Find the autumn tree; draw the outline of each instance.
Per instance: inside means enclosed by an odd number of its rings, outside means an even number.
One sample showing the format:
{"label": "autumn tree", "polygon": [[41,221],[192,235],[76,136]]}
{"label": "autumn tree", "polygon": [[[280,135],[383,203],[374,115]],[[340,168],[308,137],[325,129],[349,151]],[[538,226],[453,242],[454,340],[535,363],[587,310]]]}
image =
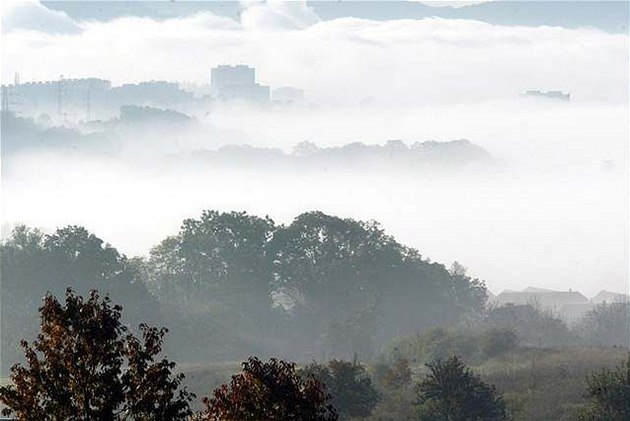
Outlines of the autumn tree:
{"label": "autumn tree", "polygon": [[425,421],[475,421],[479,420],[490,421],[507,420],[507,413],[504,401],[497,393],[494,387],[485,383],[476,375],[455,355],[445,360],[440,360],[427,364],[429,372],[425,379],[418,384],[418,419]]}
{"label": "autumn tree", "polygon": [[338,419],[337,413],[329,403],[330,397],[321,383],[311,376],[302,378],[297,371],[295,364],[272,358],[267,363],[253,357],[242,364],[242,373],[233,376],[230,384],[225,384],[214,390],[212,397],[203,399],[206,409],[202,416],[204,420],[221,421],[333,421]]}
{"label": "autumn tree", "polygon": [[194,395],[179,387],[184,375],[173,375],[174,363],[166,359],[155,361],[161,350],[162,340],[166,331],[141,325],[142,338],[136,338],[121,322],[122,307],[112,304],[108,297],[102,298],[93,290],[86,300],[68,288],[64,304],[48,293],[40,310],[41,330],[37,338],[32,344],[22,340],[26,361],[26,365],[16,364],[11,368],[11,384],[0,388],[0,401],[6,406],[3,415],[14,416],[19,420],[112,420],[185,420],[191,413],[189,403]]}

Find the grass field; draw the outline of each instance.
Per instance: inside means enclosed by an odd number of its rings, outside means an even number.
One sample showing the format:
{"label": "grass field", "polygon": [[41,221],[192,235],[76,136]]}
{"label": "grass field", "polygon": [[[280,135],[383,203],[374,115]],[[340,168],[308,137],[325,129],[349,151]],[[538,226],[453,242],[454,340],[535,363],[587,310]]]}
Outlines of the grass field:
{"label": "grass field", "polygon": [[[480,364],[472,366],[473,370],[481,375],[484,380],[495,385],[498,391],[502,393],[510,411],[514,417],[514,421],[565,421],[577,419],[576,411],[585,403],[586,376],[603,368],[612,368],[621,364],[628,356],[628,350],[621,348],[572,348],[558,349],[521,349],[501,357],[488,360]],[[191,391],[197,394],[196,408],[201,408],[201,397],[211,395],[212,390],[223,383],[229,382],[232,375],[239,371],[240,363],[235,363],[182,366],[181,370],[186,376],[185,383]],[[416,382],[427,372],[423,365],[412,367]]]}
{"label": "grass field", "polygon": [[[578,348],[573,347],[560,349],[521,349],[498,358],[491,359],[470,367],[487,382],[495,385],[498,391],[502,393],[515,421],[568,421],[577,419],[577,410],[585,403],[586,377],[590,374],[605,368],[613,368],[620,365],[628,356],[628,349],[620,348]],[[193,407],[200,410],[202,397],[211,395],[214,388],[230,381],[232,375],[240,371],[240,362],[200,365],[179,364],[179,368],[186,376],[184,384],[198,396]],[[411,405],[410,396],[401,396],[392,402],[385,402],[384,405]],[[412,366],[415,381],[420,380],[426,371],[423,365]],[[9,380],[2,377],[0,384],[5,385]]]}

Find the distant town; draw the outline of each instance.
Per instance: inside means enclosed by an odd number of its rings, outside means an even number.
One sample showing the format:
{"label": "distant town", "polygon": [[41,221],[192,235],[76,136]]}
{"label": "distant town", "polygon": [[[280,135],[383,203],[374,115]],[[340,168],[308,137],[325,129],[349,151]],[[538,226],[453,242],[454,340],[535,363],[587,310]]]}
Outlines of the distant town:
{"label": "distant town", "polygon": [[19,74],[15,73],[14,84],[2,85],[2,110],[12,112],[24,117],[52,121],[56,123],[88,121],[111,118],[117,114],[123,105],[133,105],[165,108],[185,113],[193,113],[210,107],[219,102],[239,102],[257,106],[282,105],[298,105],[303,103],[305,95],[303,90],[295,87],[278,87],[274,89],[256,82],[256,69],[246,65],[220,65],[211,69],[209,84],[199,85],[165,81],[151,81],[113,86],[111,81],[97,78],[66,79],[61,75],[57,81],[30,82],[21,83]]}

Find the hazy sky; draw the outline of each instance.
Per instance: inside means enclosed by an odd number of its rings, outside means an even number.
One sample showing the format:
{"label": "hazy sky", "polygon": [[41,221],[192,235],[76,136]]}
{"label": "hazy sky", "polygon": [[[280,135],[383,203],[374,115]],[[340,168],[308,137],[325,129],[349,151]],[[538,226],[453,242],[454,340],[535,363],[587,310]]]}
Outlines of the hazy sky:
{"label": "hazy sky", "polygon": [[[308,108],[263,111],[225,108],[200,118],[207,132],[189,148],[212,148],[232,142],[285,148],[307,139],[322,145],[337,145],[357,141],[380,144],[391,138],[409,141],[467,139],[488,149],[505,167],[502,173],[437,181],[429,176],[356,175],[260,174],[255,170],[224,172],[208,169],[168,170],[157,155],[139,156],[137,149],[117,159],[78,158],[46,154],[16,157],[3,181],[3,223],[25,222],[48,229],[67,223],[81,223],[128,254],[145,254],[150,246],[175,231],[184,217],[197,216],[203,208],[245,210],[286,222],[303,211],[318,209],[343,216],[378,220],[402,242],[419,248],[425,257],[448,264],[456,259],[470,268],[471,274],[486,279],[492,291],[529,286],[581,289],[591,295],[603,288],[628,291],[628,36],[591,29],[498,26],[476,21],[432,18],[377,21],[348,18],[323,21],[302,2],[280,3],[248,2],[239,22],[206,12],[186,17],[158,20],[130,16],[105,22],[79,22],[34,2],[4,4],[2,81],[10,83],[18,70],[23,81],[95,76],[121,83],[161,79],[209,83],[209,70],[213,65],[242,63],[256,66],[259,82],[273,86],[294,86],[306,89]],[[518,95],[529,89],[570,91],[571,103],[526,100]],[[172,151],[173,140],[148,136],[133,142],[154,152]],[[614,171],[602,172],[602,162],[613,160]]]}

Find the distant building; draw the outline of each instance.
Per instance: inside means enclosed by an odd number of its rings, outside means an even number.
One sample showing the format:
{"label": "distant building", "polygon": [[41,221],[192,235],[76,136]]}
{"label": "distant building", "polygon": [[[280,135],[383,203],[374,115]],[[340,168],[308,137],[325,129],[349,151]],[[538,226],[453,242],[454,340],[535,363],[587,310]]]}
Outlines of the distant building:
{"label": "distant building", "polygon": [[192,101],[194,94],[183,90],[177,83],[164,81],[148,81],[134,84],[125,84],[111,89],[111,102],[117,107],[125,105],[133,105],[171,107],[174,105]]}
{"label": "distant building", "polygon": [[578,323],[596,306],[592,303],[569,303],[561,306],[557,313],[558,318],[559,317],[570,325]]}
{"label": "distant building", "polygon": [[111,82],[97,78],[65,79],[61,76],[57,81],[20,83],[17,77],[14,84],[2,87],[8,92],[9,100],[14,102],[13,111],[17,111],[26,116],[37,116],[43,114],[47,114],[62,118],[79,116],[86,119],[93,109],[94,103],[102,104],[106,99],[111,87]]}
{"label": "distant building", "polygon": [[523,291],[504,291],[495,298],[494,302],[500,305],[505,305],[509,304],[516,305],[524,305],[529,304],[538,306],[542,309],[556,313],[560,311],[563,306],[577,304],[589,304],[588,298],[576,291],[555,291],[529,287]]}
{"label": "distant building", "polygon": [[227,101],[241,101],[267,105],[270,101],[270,88],[256,83],[255,69],[245,65],[238,65],[234,66],[228,65],[220,65],[211,69],[211,95],[218,100]]}
{"label": "distant building", "polygon": [[571,100],[570,99],[570,93],[564,93],[561,91],[546,91],[534,90],[530,90],[525,93],[525,96],[532,97],[537,97],[551,99],[567,101]]}
{"label": "distant building", "polygon": [[630,296],[626,295],[627,294],[618,293],[602,290],[595,296],[590,300],[594,304],[609,304],[619,302],[630,302]]}
{"label": "distant building", "polygon": [[579,322],[588,312],[594,309],[597,305],[621,302],[630,302],[630,296],[623,294],[603,290],[589,300],[589,299],[582,294],[576,291],[558,291],[532,287],[528,287],[521,291],[506,290],[497,296],[489,299],[489,302],[495,305],[502,306],[510,305],[513,306],[532,305],[549,312],[571,324]]}
{"label": "distant building", "polygon": [[173,107],[184,107],[194,102],[194,95],[179,88],[178,84],[164,81],[153,81],[129,84],[113,87],[110,81],[96,78],[66,79],[62,77],[55,81],[20,83],[17,77],[15,84],[2,86],[3,98],[3,109],[7,108],[25,117],[30,117],[37,119],[42,116],[52,117],[57,123],[61,121],[88,121],[94,119],[109,118],[116,114],[121,106],[130,105],[149,106],[166,108]]}

